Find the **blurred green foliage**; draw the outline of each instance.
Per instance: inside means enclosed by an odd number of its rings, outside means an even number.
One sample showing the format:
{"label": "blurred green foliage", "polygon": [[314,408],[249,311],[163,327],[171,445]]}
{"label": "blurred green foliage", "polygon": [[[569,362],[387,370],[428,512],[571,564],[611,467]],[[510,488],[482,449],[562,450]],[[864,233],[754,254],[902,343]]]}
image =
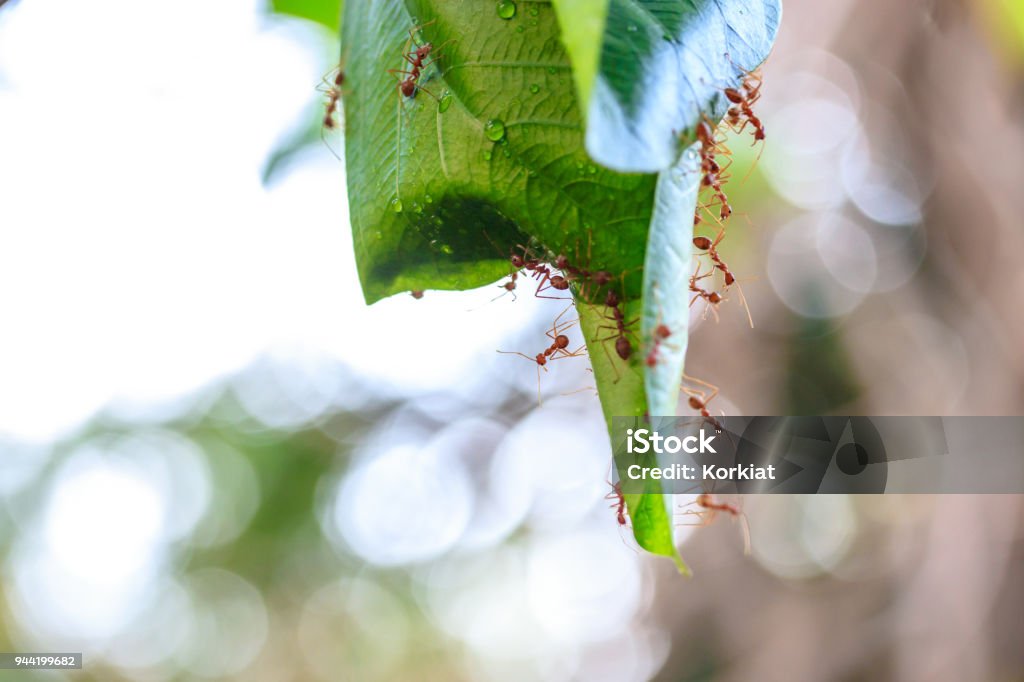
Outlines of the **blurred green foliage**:
{"label": "blurred green foliage", "polygon": [[272,12],[308,19],[320,24],[334,32],[339,31],[344,0],[271,0],[270,8]]}

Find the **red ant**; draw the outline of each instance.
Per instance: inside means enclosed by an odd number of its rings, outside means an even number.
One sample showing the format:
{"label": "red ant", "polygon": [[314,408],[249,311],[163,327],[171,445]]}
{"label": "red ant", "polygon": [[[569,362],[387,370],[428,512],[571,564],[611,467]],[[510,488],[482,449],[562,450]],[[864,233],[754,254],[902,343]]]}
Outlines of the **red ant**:
{"label": "red ant", "polygon": [[423,298],[424,294],[424,290],[410,290],[410,294],[414,299],[419,300]]}
{"label": "red ant", "polygon": [[706,388],[706,391],[682,386],[681,390],[688,395],[688,403],[691,408],[699,412],[706,422],[710,423],[719,433],[723,431],[722,425],[716,418],[712,416],[707,406],[716,397],[719,392],[719,388],[709,383],[693,377],[688,376],[684,372],[683,379],[689,382],[698,384]]}
{"label": "red ant", "polygon": [[326,75],[322,80],[322,84],[316,89],[326,95],[325,112],[322,120],[321,137],[324,143],[340,161],[340,157],[327,142],[324,131],[334,131],[338,126],[336,118],[339,102],[342,96],[342,88],[346,79],[345,71],[340,65],[336,70],[334,78],[329,80]]}
{"label": "red ant", "polygon": [[[717,250],[717,247],[725,237],[725,230],[723,226],[714,241],[704,236],[693,237],[693,244],[698,250],[707,252],[713,263],[713,267],[723,273],[724,284],[726,289],[735,284],[739,292],[741,301],[746,311],[751,329],[754,326],[749,306],[735,277]],[[695,278],[691,282],[691,292],[695,283]]]}
{"label": "red ant", "polygon": [[540,282],[534,296],[540,298],[547,298],[557,300],[565,300],[565,297],[541,295],[541,292],[551,289],[562,291],[568,290],[570,286],[569,279],[560,274],[555,274],[553,270],[538,258],[532,257],[531,252],[526,246],[518,245],[523,252],[522,256],[515,253],[510,256],[513,267],[517,269],[524,269],[530,272],[532,277]]}
{"label": "red ant", "polygon": [[699,261],[697,267],[691,276],[689,282],[689,290],[696,295],[690,300],[690,307],[699,299],[704,299],[707,304],[705,311],[705,317],[708,310],[711,310],[718,320],[717,305],[722,302],[723,298],[718,292],[705,290],[696,283],[700,280],[712,276],[713,269],[704,274],[700,274],[701,267]]}
{"label": "red ant", "polygon": [[537,367],[538,397],[538,403],[541,404],[540,381],[540,372],[542,368],[546,373],[548,360],[552,360],[571,357],[579,357],[586,354],[584,345],[574,351],[567,350],[569,343],[569,338],[563,333],[579,321],[573,320],[560,324],[559,319],[572,308],[571,304],[557,316],[550,331],[546,331],[545,335],[552,340],[552,344],[542,352],[532,357],[517,351],[496,351],[503,354],[514,354],[535,363]]}
{"label": "red ant", "polygon": [[[398,89],[405,98],[414,98],[417,92],[422,90],[435,99],[439,99],[435,95],[418,83],[424,69],[439,59],[438,53],[452,40],[447,41],[440,46],[436,47],[430,42],[415,44],[415,35],[437,20],[433,20],[422,25],[413,27],[409,31],[410,37],[406,44],[403,59],[410,65],[410,69],[388,69],[388,73],[398,78]],[[433,54],[433,58],[426,61]],[[404,79],[399,74],[405,75]]]}
{"label": "red ant", "polygon": [[725,117],[728,124],[736,133],[742,133],[748,124],[754,127],[754,144],[765,139],[765,128],[762,122],[753,112],[753,105],[760,97],[760,91],[763,83],[759,70],[747,72],[739,88],[727,88],[723,91],[725,96],[732,104]]}
{"label": "red ant", "polygon": [[[730,176],[724,172],[731,164],[731,159],[723,166],[716,161],[716,155],[731,155],[722,138],[716,134],[716,130],[706,119],[698,123],[694,134],[701,146],[700,154],[701,156],[702,186],[711,188],[720,206],[720,220],[726,220],[731,216],[732,210],[722,187]],[[699,222],[699,216],[695,216],[695,224]]]}
{"label": "red ant", "polygon": [[610,508],[615,508],[617,521],[620,526],[626,526],[628,522],[626,515],[626,507],[625,498],[621,488],[621,484],[617,482],[615,483],[607,482],[612,486],[612,491],[605,496],[605,499],[614,501]]}
{"label": "red ant", "polygon": [[[589,271],[586,266],[574,266],[564,254],[558,254],[555,259],[555,266],[566,275],[567,280],[579,283],[579,294],[584,300],[588,300],[592,297],[587,287],[592,286],[598,289],[607,285],[613,280],[613,275],[607,270]],[[591,236],[588,231],[588,241],[586,259],[588,266],[591,261]],[[579,245],[577,242],[576,253],[576,261],[580,262]]]}
{"label": "red ant", "polygon": [[700,518],[700,522],[696,524],[678,524],[682,525],[689,525],[704,526],[710,524],[719,512],[728,514],[741,523],[744,540],[744,554],[750,554],[750,533],[748,519],[738,504],[727,502],[710,493],[700,493],[692,503],[699,507],[701,511],[688,510],[683,512],[684,515],[694,515]]}
{"label": "red ant", "polygon": [[[628,361],[632,354],[633,348],[627,336],[634,334],[629,328],[637,322],[639,317],[627,323],[623,312],[620,308],[621,301],[614,291],[609,290],[606,295],[604,305],[611,310],[611,315],[606,315],[605,318],[615,323],[614,327],[606,325],[599,326],[598,330],[608,330],[614,332],[614,335],[601,339],[597,339],[598,342],[604,342],[615,338],[615,353],[624,361]],[[611,363],[613,368],[615,363]]]}
{"label": "red ant", "polygon": [[660,344],[671,336],[671,330],[664,324],[660,323],[656,327],[653,333],[653,343],[650,351],[645,361],[648,367],[656,367],[658,360],[658,352]]}

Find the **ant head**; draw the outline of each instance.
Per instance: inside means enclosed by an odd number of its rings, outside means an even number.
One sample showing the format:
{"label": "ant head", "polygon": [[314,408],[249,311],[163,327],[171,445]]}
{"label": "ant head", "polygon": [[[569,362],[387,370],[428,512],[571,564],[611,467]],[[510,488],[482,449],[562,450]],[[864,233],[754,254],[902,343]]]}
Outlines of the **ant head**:
{"label": "ant head", "polygon": [[423,290],[413,290],[410,292],[413,298],[418,300],[423,298],[424,294]]}
{"label": "ant head", "polygon": [[706,493],[702,493],[697,496],[695,501],[697,505],[703,507],[707,508],[713,503],[711,495]]}
{"label": "ant head", "polygon": [[732,212],[731,206],[727,203],[723,203],[720,212],[720,219],[724,220],[730,217]]}
{"label": "ant head", "polygon": [[663,324],[659,324],[656,328],[654,333],[656,337],[661,339],[665,339],[671,336],[671,331],[667,325]]}
{"label": "ant head", "polygon": [[616,341],[615,345],[615,349],[620,358],[624,360],[628,360],[632,353],[632,347],[626,336],[619,336]]}
{"label": "ant head", "polygon": [[510,259],[512,264],[515,268],[520,269],[524,267],[525,263],[524,258],[517,254],[511,254]]}
{"label": "ant head", "polygon": [[343,70],[339,70],[334,80],[334,85],[338,87],[342,86],[345,81],[345,73]]}
{"label": "ant head", "polygon": [[735,278],[732,272],[727,271],[724,276],[724,282],[726,287],[730,286],[735,283]]}
{"label": "ant head", "polygon": [[535,361],[538,365],[543,367],[547,362],[547,357],[542,353],[536,355]]}
{"label": "ant head", "polygon": [[719,304],[722,300],[721,295],[717,292],[711,292],[707,297],[708,301],[713,304]]}
{"label": "ant head", "polygon": [[567,270],[569,267],[569,262],[566,256],[560,253],[555,260],[555,266],[560,270]]}
{"label": "ant head", "polygon": [[616,308],[619,304],[619,299],[617,295],[614,291],[610,290],[606,293],[605,306],[612,308]]}
{"label": "ant head", "polygon": [[693,238],[693,243],[696,248],[703,251],[706,251],[710,249],[712,245],[712,241],[707,237],[702,236],[698,236]]}

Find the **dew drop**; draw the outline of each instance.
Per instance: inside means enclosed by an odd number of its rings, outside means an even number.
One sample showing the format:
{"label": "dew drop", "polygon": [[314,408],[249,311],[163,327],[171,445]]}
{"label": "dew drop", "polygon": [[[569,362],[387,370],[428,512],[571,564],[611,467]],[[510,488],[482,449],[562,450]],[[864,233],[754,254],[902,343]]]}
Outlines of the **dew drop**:
{"label": "dew drop", "polygon": [[539,8],[535,5],[534,5],[529,9],[529,14],[534,17],[538,16],[539,12]]}
{"label": "dew drop", "polygon": [[486,150],[483,155],[483,156],[486,161],[490,161],[492,157],[492,153],[490,150]]}
{"label": "dew drop", "polygon": [[485,124],[484,129],[485,136],[490,140],[496,142],[502,140],[505,136],[505,127],[503,121],[496,119],[491,119]]}
{"label": "dew drop", "polygon": [[438,111],[442,113],[446,112],[449,108],[452,102],[453,97],[450,92],[445,91],[442,95],[439,101],[438,107]]}
{"label": "dew drop", "polygon": [[515,2],[511,0],[500,0],[497,4],[497,13],[499,17],[506,20],[511,19],[515,16],[517,9]]}
{"label": "dew drop", "polygon": [[529,89],[532,94],[537,94],[540,90],[540,86],[537,84],[531,84]]}
{"label": "dew drop", "polygon": [[403,205],[400,199],[396,198],[391,199],[391,204],[392,210],[396,213],[401,213],[403,209]]}
{"label": "dew drop", "polygon": [[549,74],[555,74],[557,70],[556,69],[555,67],[551,66],[547,68],[547,70]]}
{"label": "dew drop", "polygon": [[521,25],[516,28],[516,32],[519,33],[523,33],[525,29],[524,26]]}
{"label": "dew drop", "polygon": [[431,195],[427,194],[426,196],[425,194],[425,199],[426,203],[433,203],[433,199]]}
{"label": "dew drop", "polygon": [[626,27],[628,31],[633,33],[637,32],[638,28],[638,26],[634,24],[631,24]]}
{"label": "dew drop", "polygon": [[442,244],[439,248],[442,254],[450,255],[454,252],[451,246],[447,244]]}

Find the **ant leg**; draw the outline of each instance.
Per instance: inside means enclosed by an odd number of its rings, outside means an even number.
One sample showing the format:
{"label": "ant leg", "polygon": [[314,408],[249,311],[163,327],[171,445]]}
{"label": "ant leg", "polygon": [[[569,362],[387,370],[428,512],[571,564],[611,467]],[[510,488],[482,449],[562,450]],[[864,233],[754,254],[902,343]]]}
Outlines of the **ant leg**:
{"label": "ant leg", "polygon": [[706,404],[719,394],[719,387],[716,386],[710,383],[688,375],[684,372],[682,376],[683,379],[691,383],[697,384],[708,389],[707,393],[698,389],[690,389],[695,394]]}
{"label": "ant leg", "polygon": [[322,142],[329,150],[335,157],[338,161],[341,161],[341,157],[339,153],[335,151],[331,144],[329,142],[326,137],[325,130],[329,128],[326,126],[321,126],[321,138]]}
{"label": "ant leg", "polygon": [[546,373],[547,369],[543,366],[537,362],[536,358],[528,356],[520,352],[510,351],[505,351],[497,350],[496,352],[503,354],[508,354],[517,355],[537,365],[538,367],[538,371],[543,368]]}
{"label": "ant leg", "polygon": [[[541,377],[540,370],[542,367],[538,362],[536,371],[537,377],[537,387],[538,407],[542,407],[541,386]],[[546,367],[544,367],[546,373]]]}
{"label": "ant leg", "polygon": [[621,378],[617,365],[611,354],[608,350],[606,342],[616,337],[608,337],[604,339],[596,339],[595,342],[598,343],[603,350],[608,360],[609,364],[615,373],[616,377],[613,383],[618,383]]}
{"label": "ant leg", "polygon": [[[571,303],[555,318],[552,330],[557,335],[556,327],[559,327],[558,322],[562,317],[566,313],[574,307]],[[560,326],[562,330],[570,328],[574,324],[575,324],[580,320],[576,320],[570,321]]]}
{"label": "ant leg", "polygon": [[435,94],[425,87],[417,83],[415,87],[415,91],[420,91],[424,92],[429,95],[429,96],[440,104],[440,99]]}

